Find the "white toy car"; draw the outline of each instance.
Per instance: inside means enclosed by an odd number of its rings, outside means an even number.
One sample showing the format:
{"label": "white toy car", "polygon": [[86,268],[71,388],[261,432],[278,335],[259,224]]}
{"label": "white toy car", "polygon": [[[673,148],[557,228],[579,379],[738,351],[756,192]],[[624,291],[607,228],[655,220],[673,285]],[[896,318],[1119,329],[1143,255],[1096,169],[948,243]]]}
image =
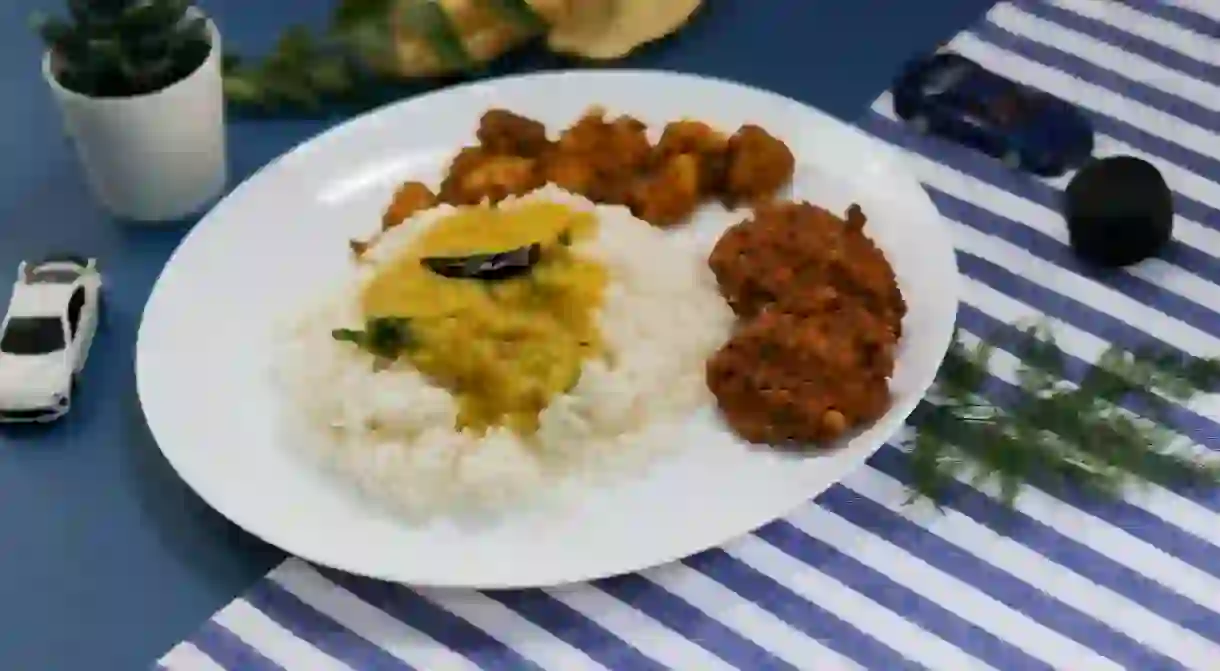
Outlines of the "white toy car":
{"label": "white toy car", "polygon": [[51,422],[69,412],[75,378],[85,364],[97,326],[101,279],[96,267],[96,260],[69,256],[54,256],[33,264],[22,262],[6,315],[0,325],[0,422]]}

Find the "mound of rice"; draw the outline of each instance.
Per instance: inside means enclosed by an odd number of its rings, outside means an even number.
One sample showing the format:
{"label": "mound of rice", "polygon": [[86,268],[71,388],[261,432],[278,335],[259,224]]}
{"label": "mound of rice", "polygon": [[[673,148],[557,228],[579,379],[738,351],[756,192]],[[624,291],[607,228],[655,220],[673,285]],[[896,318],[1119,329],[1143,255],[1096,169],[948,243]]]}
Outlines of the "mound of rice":
{"label": "mound of rice", "polygon": [[[275,365],[279,385],[315,440],[301,441],[301,446],[371,496],[410,518],[425,518],[446,513],[495,510],[533,500],[589,478],[619,477],[634,473],[675,445],[674,426],[711,399],[704,380],[705,361],[728,337],[735,317],[720,295],[703,255],[680,245],[622,207],[598,205],[550,185],[501,207],[542,199],[597,213],[599,234],[576,249],[605,264],[611,275],[599,325],[616,361],[612,369],[600,360],[586,362],[579,383],[567,394],[555,398],[541,416],[541,428],[530,444],[506,429],[494,429],[481,436],[454,430],[457,406],[451,394],[413,371],[398,369],[373,372],[369,356],[330,338],[332,328],[360,326],[358,294],[365,275],[356,276],[334,297],[293,321]],[[370,269],[395,257],[422,231],[455,210],[449,205],[423,212],[381,236],[365,255]]]}

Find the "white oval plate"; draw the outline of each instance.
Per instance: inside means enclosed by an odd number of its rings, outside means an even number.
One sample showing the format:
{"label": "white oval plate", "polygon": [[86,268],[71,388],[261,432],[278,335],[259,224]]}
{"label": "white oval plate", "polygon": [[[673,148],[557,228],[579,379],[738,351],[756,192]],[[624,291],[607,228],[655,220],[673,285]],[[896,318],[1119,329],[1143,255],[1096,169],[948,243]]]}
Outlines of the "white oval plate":
{"label": "white oval plate", "polygon": [[[555,585],[640,570],[714,547],[788,513],[862,464],[903,422],[929,387],[950,341],[957,304],[957,270],[948,228],[896,151],[824,114],[777,95],[727,82],[670,73],[617,71],[549,73],[482,82],[441,91],[390,106],[352,120],[286,153],[236,189],[193,229],[167,263],[147,304],[138,337],[137,372],[139,399],[154,437],[177,473],[212,507],[254,535],[307,560],[357,574],[416,585],[497,588]],[[280,403],[269,379],[273,324],[286,309],[304,305],[349,274],[347,239],[372,233],[396,183],[410,177],[436,184],[449,155],[472,141],[478,118],[489,107],[504,107],[541,120],[556,131],[594,104],[639,118],[655,128],[686,115],[731,131],[744,123],[756,123],[790,143],[800,163],[792,194],[840,212],[859,201],[870,221],[866,229],[890,257],[909,307],[892,389],[896,401],[883,419],[836,450],[817,456],[796,457],[750,447],[733,437],[710,408],[689,421],[689,445],[634,479],[588,491],[557,512],[508,516],[479,528],[442,521],[413,526],[388,514],[292,450],[275,419]],[[709,208],[676,234],[708,249],[724,228],[742,217]]]}

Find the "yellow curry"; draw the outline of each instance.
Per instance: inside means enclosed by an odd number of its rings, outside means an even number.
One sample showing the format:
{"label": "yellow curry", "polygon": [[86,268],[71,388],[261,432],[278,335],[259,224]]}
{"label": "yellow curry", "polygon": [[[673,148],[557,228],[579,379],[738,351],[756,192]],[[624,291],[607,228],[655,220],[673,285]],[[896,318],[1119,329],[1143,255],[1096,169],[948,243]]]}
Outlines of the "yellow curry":
{"label": "yellow curry", "polygon": [[[502,209],[488,206],[470,207],[440,220],[423,232],[401,256],[384,265],[363,288],[362,307],[366,320],[401,318],[410,330],[410,344],[402,354],[414,367],[453,393],[459,402],[458,427],[481,431],[493,426],[505,426],[525,436],[538,431],[539,414],[554,397],[576,385],[584,359],[604,353],[597,322],[608,278],[604,266],[573,251],[571,244],[596,234],[596,217],[556,203],[539,202]],[[529,271],[509,279],[492,280],[445,277],[428,269],[422,261],[430,257],[456,257],[517,249],[539,243],[541,255]]]}

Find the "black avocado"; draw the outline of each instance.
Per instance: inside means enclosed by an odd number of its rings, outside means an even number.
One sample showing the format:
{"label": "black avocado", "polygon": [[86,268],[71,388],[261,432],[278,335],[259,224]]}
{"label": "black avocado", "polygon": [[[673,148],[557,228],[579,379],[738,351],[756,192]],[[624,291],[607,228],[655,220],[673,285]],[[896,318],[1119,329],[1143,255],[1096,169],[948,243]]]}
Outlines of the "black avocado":
{"label": "black avocado", "polygon": [[1172,194],[1160,172],[1147,161],[1132,156],[1114,156],[1090,161],[1072,179],[1065,190],[1063,212],[1068,228],[1071,247],[1080,258],[1094,265],[1109,268],[1128,266],[1159,254],[1172,237],[1173,219]]}

